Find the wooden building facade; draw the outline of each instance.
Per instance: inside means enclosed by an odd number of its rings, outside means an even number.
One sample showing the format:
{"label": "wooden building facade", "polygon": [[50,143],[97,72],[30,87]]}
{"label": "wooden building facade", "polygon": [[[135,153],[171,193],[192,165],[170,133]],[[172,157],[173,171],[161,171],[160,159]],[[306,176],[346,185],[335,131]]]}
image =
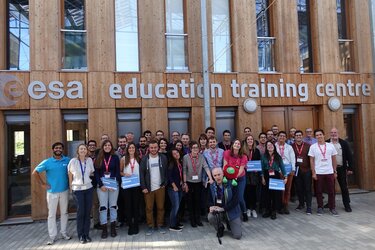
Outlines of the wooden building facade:
{"label": "wooden building facade", "polygon": [[[116,69],[116,29],[116,8],[118,0],[87,0],[84,5],[85,15],[84,25],[86,62],[85,69],[64,69],[64,2],[60,0],[29,0],[29,70],[14,70],[9,67],[9,41],[8,3],[12,1],[0,0],[0,100],[0,160],[0,221],[18,214],[13,211],[11,205],[22,200],[13,201],[10,196],[17,200],[17,184],[30,181],[30,214],[33,219],[45,218],[47,214],[45,192],[29,174],[41,160],[51,156],[51,144],[57,141],[69,142],[68,127],[79,140],[94,139],[98,141],[102,133],[106,133],[114,140],[119,134],[119,115],[125,114],[124,122],[130,114],[138,114],[142,131],[148,129],[154,132],[159,129],[170,135],[171,113],[181,110],[188,114],[188,132],[196,139],[204,129],[204,112],[203,99],[199,97],[202,83],[201,6],[198,0],[183,0],[183,34],[186,69],[172,70],[167,69],[169,48],[166,15],[168,0],[137,0],[138,70],[126,72]],[[257,37],[257,0],[217,1],[228,3],[229,17],[230,43],[225,49],[230,51],[230,72],[215,72],[215,45],[212,12],[215,8],[216,0],[207,0],[208,46],[210,81],[214,95],[210,100],[211,126],[218,126],[217,111],[233,111],[236,137],[241,137],[244,127],[251,127],[255,136],[276,123],[281,130],[288,131],[292,126],[303,130],[308,127],[325,129],[328,139],[330,128],[337,127],[342,138],[351,137],[355,149],[356,169],[355,185],[361,189],[375,190],[375,105],[371,18],[368,1],[346,1],[347,35],[350,39],[350,71],[341,69],[343,64],[339,40],[337,5],[337,0],[309,0],[310,52],[312,72],[302,72],[299,42],[298,0],[287,0],[265,1],[269,19],[269,31],[274,40],[273,47],[274,69],[267,71],[259,71],[259,34]],[[31,168],[26,180],[18,178],[22,173],[22,166],[15,167],[15,154],[14,131],[22,131],[24,138],[24,154],[28,154],[27,161]],[[247,99],[255,100],[256,110],[252,112],[245,112],[244,103]],[[340,104],[338,110],[332,111],[328,104],[330,100],[335,104]],[[153,93],[150,99],[147,83],[151,85]],[[131,86],[132,82],[137,86],[135,94]]]}

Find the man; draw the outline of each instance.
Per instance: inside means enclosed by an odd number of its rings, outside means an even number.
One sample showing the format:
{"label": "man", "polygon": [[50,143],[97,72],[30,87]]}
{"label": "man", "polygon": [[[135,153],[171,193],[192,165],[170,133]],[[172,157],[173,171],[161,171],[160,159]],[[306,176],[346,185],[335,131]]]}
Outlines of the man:
{"label": "man", "polygon": [[327,189],[328,195],[328,202],[330,211],[333,216],[339,216],[335,208],[335,178],[337,178],[337,174],[336,167],[337,167],[336,158],[337,152],[334,146],[330,143],[325,142],[324,137],[324,131],[321,129],[316,129],[314,132],[317,142],[310,147],[308,155],[310,156],[310,163],[312,171],[312,176],[315,181],[316,179],[316,195],[318,206],[317,214],[321,216],[324,212],[323,203],[323,196],[322,196],[324,185]]}
{"label": "man", "polygon": [[189,154],[191,153],[190,144],[190,136],[187,134],[185,133],[181,135],[181,140],[183,145],[182,152],[183,150],[183,155]]}
{"label": "man", "polygon": [[[222,168],[212,168],[212,174],[215,181],[211,186],[210,191],[210,199],[208,219],[210,223],[214,226],[217,231],[217,237],[223,237],[224,226],[222,221],[227,222],[227,226],[229,224],[232,235],[234,239],[240,239],[242,235],[241,218],[240,220],[241,212],[239,204],[238,191],[237,186],[232,186],[231,181],[228,181],[225,185],[223,182],[223,172]],[[220,216],[218,220],[216,216]]]}
{"label": "man", "polygon": [[161,138],[164,138],[164,132],[161,130],[157,130],[155,134],[155,137],[158,142]]}
{"label": "man", "polygon": [[127,137],[123,135],[118,138],[118,148],[116,152],[117,156],[118,154],[119,159],[120,159],[124,156],[126,152],[127,142]]}
{"label": "man", "polygon": [[165,155],[158,153],[159,148],[157,140],[151,140],[149,144],[149,154],[142,158],[140,166],[140,179],[141,189],[144,195],[145,202],[146,206],[146,217],[148,228],[145,235],[150,236],[154,231],[154,222],[153,211],[154,203],[156,203],[157,211],[157,226],[160,233],[165,234],[166,232],[164,225],[164,213],[165,191],[165,187],[167,183],[167,173],[168,161]]}
{"label": "man", "polygon": [[210,169],[211,170],[216,167],[218,167],[222,168],[223,166],[223,158],[224,150],[220,148],[217,148],[217,140],[215,136],[213,136],[209,138],[208,141],[209,148],[204,151],[203,154],[207,162]]}
{"label": "man", "polygon": [[139,156],[141,159],[146,155],[147,155],[149,151],[148,152],[147,138],[145,136],[141,136],[139,139],[139,142],[137,146]]}
{"label": "man", "polygon": [[305,142],[310,144],[311,145],[312,145],[318,141],[316,140],[318,139],[314,138],[314,136],[312,128],[308,128],[304,131],[306,132],[306,137],[302,140]]}
{"label": "man", "polygon": [[152,137],[152,132],[149,130],[147,130],[143,132],[143,136],[146,137],[147,141],[146,144],[148,145]]}
{"label": "man", "polygon": [[177,131],[173,131],[172,134],[170,142],[173,146],[179,139],[180,141],[180,133]]}
{"label": "man", "polygon": [[[252,132],[250,127],[245,127],[244,130],[244,137],[242,141],[242,143],[245,143],[246,142],[246,138],[249,136],[252,136]],[[258,144],[259,146],[259,141],[254,138],[254,140],[257,146]]]}
{"label": "man", "polygon": [[295,171],[295,154],[293,149],[290,145],[286,144],[286,136],[287,136],[285,131],[280,131],[278,134],[278,141],[275,145],[277,151],[282,158],[284,165],[291,165],[292,169],[287,178],[287,183],[285,187],[285,191],[283,193],[282,199],[283,209],[279,212],[281,213],[288,214],[290,213],[288,208],[289,198],[290,200],[291,188],[292,182]]}
{"label": "man", "polygon": [[296,158],[296,169],[295,180],[299,204],[295,210],[300,211],[305,207],[306,202],[306,214],[309,215],[312,213],[311,205],[312,201],[312,192],[311,188],[312,182],[312,174],[310,164],[310,160],[308,154],[310,148],[310,144],[303,142],[303,132],[300,130],[296,130],[295,135],[295,141],[292,145]]}
{"label": "man", "polygon": [[[99,230],[103,229],[102,228],[99,221],[99,202],[97,194],[97,192],[95,191],[93,193],[92,207],[91,212],[93,220],[94,228]],[[95,140],[89,140],[87,144],[88,150],[88,156],[93,160],[91,161],[95,162],[96,156],[97,144]],[[96,179],[93,175],[92,177],[90,177],[92,181],[92,183],[94,190],[96,190],[97,186]]]}
{"label": "man", "polygon": [[207,138],[209,138],[216,135],[215,128],[211,127],[207,127],[205,130],[205,135],[206,133]]}
{"label": "man", "polygon": [[353,174],[353,159],[351,151],[348,143],[344,139],[339,138],[339,134],[337,128],[332,128],[330,134],[330,139],[326,142],[330,142],[335,148],[337,152],[336,158],[337,164],[337,178],[341,191],[343,204],[346,212],[352,212],[352,209],[350,205],[350,200],[349,193],[347,185],[347,175]]}
{"label": "man", "polygon": [[271,130],[273,134],[273,139],[274,143],[276,143],[278,139],[278,137],[279,129],[277,125],[272,125]]}
{"label": "man", "polygon": [[[68,157],[63,156],[64,145],[60,142],[57,142],[52,145],[53,156],[44,160],[37,166],[33,172],[33,176],[35,176],[37,181],[40,186],[47,190],[48,219],[48,225],[49,239],[47,243],[48,245],[52,245],[57,239],[57,231],[56,218],[57,206],[59,205],[60,209],[61,235],[63,239],[70,240],[71,238],[67,233],[68,214],[69,186],[67,166],[70,160]],[[40,176],[42,172],[45,172],[46,180]]]}
{"label": "man", "polygon": [[286,143],[290,145],[291,145],[293,144],[295,140],[295,136],[296,128],[292,127],[291,129],[290,127],[289,133],[289,137]]}
{"label": "man", "polygon": [[217,146],[225,151],[230,149],[232,144],[231,139],[231,132],[228,130],[224,130],[223,133],[223,141],[218,144],[219,145]]}
{"label": "man", "polygon": [[134,142],[134,133],[132,132],[127,132],[126,134],[127,144]]}
{"label": "man", "polygon": [[272,141],[270,142],[275,143],[278,141],[276,140],[275,140],[272,130],[268,130],[266,131],[267,141]]}
{"label": "man", "polygon": [[263,132],[261,132],[258,137],[259,139],[259,145],[257,145],[257,147],[259,150],[261,154],[261,156],[263,156],[265,152],[265,149],[266,151],[265,145],[267,141],[267,134]]}

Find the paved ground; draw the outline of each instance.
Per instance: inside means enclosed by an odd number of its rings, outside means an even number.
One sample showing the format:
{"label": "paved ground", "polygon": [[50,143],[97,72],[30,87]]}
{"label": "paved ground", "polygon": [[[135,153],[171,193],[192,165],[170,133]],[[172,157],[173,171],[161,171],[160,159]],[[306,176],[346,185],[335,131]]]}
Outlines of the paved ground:
{"label": "paved ground", "polygon": [[[213,229],[205,222],[204,227],[192,228],[187,224],[182,232],[168,232],[164,235],[156,232],[151,236],[145,236],[144,226],[138,236],[127,236],[127,228],[121,228],[117,237],[100,240],[100,231],[93,230],[91,234],[93,242],[82,246],[75,235],[75,220],[69,220],[69,230],[75,237],[69,241],[61,240],[57,241],[53,246],[46,246],[47,238],[47,226],[45,221],[22,225],[0,226],[0,237],[1,249],[133,249],[224,249],[228,250],[249,249],[338,249],[375,249],[375,192],[368,193],[351,195],[353,212],[347,214],[343,208],[340,195],[336,195],[338,217],[334,217],[327,213],[322,216],[317,216],[315,211],[309,216],[293,210],[290,215],[281,215],[275,220],[259,218],[255,219],[251,218],[249,222],[243,223],[243,239],[234,241],[227,233],[222,239],[223,244],[219,245]],[[290,203],[291,208],[295,208],[296,204]]]}

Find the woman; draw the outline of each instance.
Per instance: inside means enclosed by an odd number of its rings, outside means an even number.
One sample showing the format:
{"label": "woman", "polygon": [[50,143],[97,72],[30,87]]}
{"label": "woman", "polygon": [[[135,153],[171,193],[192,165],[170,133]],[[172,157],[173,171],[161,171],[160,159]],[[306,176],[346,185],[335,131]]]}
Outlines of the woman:
{"label": "woman", "polygon": [[182,185],[183,181],[182,174],[183,171],[181,161],[181,154],[176,148],[172,148],[170,152],[170,160],[168,170],[168,195],[170,199],[171,203],[170,221],[170,225],[169,230],[172,231],[182,231],[183,226],[177,222],[177,216],[180,204],[182,197]]}
{"label": "woman", "polygon": [[[140,214],[139,211],[139,207],[141,195],[141,191],[139,186],[135,187],[123,189],[122,194],[122,198],[124,202],[125,214],[127,222],[129,226],[128,231],[128,235],[135,235],[139,233],[139,229],[138,222]],[[121,176],[129,177],[135,175],[139,177],[139,167],[140,159],[136,147],[135,143],[131,142],[128,145],[125,151],[125,155],[121,158],[120,165],[120,172]]]}
{"label": "woman", "polygon": [[271,217],[272,220],[276,219],[276,211],[281,208],[281,197],[282,191],[274,190],[269,189],[269,178],[278,179],[282,179],[285,175],[284,182],[285,185],[287,181],[287,178],[283,162],[281,156],[277,152],[275,146],[271,141],[266,141],[266,149],[265,153],[262,158],[261,162],[262,168],[262,182],[263,186],[262,195],[264,194],[265,203],[266,209],[265,213],[263,214],[263,218]]}
{"label": "woman", "polygon": [[[246,205],[248,209],[248,213],[247,215],[257,219],[256,207],[257,199],[257,191],[260,183],[259,178],[259,174],[256,172],[246,172],[246,180],[245,195],[244,197]],[[242,148],[243,154],[247,157],[247,161],[251,161],[260,160],[260,152],[255,143],[253,135],[248,135],[243,142],[243,146]]]}
{"label": "woman", "polygon": [[201,200],[202,178],[202,170],[204,169],[207,174],[210,183],[212,184],[213,182],[212,176],[206,161],[202,154],[199,154],[199,144],[195,141],[190,141],[191,154],[186,154],[183,158],[183,172],[184,188],[188,195],[188,204],[190,212],[190,219],[192,227],[203,226],[200,218],[201,206]]}
{"label": "woman", "polygon": [[239,171],[237,177],[238,186],[239,200],[241,210],[243,219],[243,221],[247,221],[248,220],[247,211],[244,199],[244,195],[246,184],[246,172],[245,168],[247,163],[247,157],[242,153],[241,146],[241,141],[237,138],[233,143],[230,148],[230,150],[226,150],[224,153],[224,161],[223,166],[229,165],[230,166],[239,168]]}
{"label": "woman", "polygon": [[208,139],[206,134],[202,133],[199,137],[198,141],[200,150],[199,153],[203,154],[203,153],[208,147]]}
{"label": "woman", "polygon": [[86,155],[88,151],[86,144],[80,144],[77,148],[76,153],[76,157],[70,160],[68,166],[69,180],[70,186],[76,201],[77,205],[77,213],[76,218],[78,239],[83,245],[87,242],[91,242],[91,239],[89,235],[90,225],[90,214],[92,205],[93,189],[90,176],[92,176],[95,170],[94,168],[92,159]]}
{"label": "woman", "polygon": [[183,154],[183,149],[182,151],[183,147],[183,144],[181,140],[177,140],[174,145],[174,146],[181,154],[182,156]]}
{"label": "woman", "polygon": [[158,140],[159,149],[159,153],[160,153],[164,154],[168,159],[169,157],[167,150],[168,144],[168,140],[164,138],[160,138],[159,142]]}
{"label": "woman", "polygon": [[[116,230],[117,210],[117,202],[119,191],[118,187],[118,183],[120,183],[120,162],[118,157],[115,153],[112,142],[109,140],[104,140],[100,149],[97,157],[95,161],[95,175],[98,185],[97,192],[100,205],[99,209],[100,217],[100,222],[102,226],[102,232],[101,236],[103,239],[108,237],[107,226],[107,213],[108,207],[110,211],[111,233],[111,237],[115,237],[117,234]],[[117,188],[114,189],[105,187],[102,180],[108,179],[110,178],[116,180],[117,184]]]}

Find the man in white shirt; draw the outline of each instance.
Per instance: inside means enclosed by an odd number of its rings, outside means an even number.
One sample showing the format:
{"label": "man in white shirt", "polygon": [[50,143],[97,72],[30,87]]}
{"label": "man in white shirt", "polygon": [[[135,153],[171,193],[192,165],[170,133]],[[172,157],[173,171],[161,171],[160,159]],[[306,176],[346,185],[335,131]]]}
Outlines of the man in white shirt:
{"label": "man in white shirt", "polygon": [[285,131],[280,131],[278,134],[278,140],[276,144],[275,143],[276,149],[277,151],[282,158],[283,160],[284,166],[291,165],[291,171],[288,175],[287,184],[286,184],[282,199],[283,208],[279,213],[289,214],[288,204],[289,202],[293,177],[295,172],[295,154],[293,149],[290,145],[286,143],[287,137],[287,135]]}
{"label": "man in white shirt", "polygon": [[317,142],[311,146],[308,154],[310,158],[310,163],[312,171],[312,176],[316,183],[316,195],[318,206],[317,214],[321,216],[324,212],[322,191],[323,193],[323,187],[326,186],[328,193],[328,202],[330,211],[333,216],[339,216],[335,209],[335,180],[337,177],[337,173],[336,169],[337,165],[336,158],[337,152],[334,146],[330,143],[325,142],[324,137],[324,131],[321,129],[316,129],[314,132]]}

